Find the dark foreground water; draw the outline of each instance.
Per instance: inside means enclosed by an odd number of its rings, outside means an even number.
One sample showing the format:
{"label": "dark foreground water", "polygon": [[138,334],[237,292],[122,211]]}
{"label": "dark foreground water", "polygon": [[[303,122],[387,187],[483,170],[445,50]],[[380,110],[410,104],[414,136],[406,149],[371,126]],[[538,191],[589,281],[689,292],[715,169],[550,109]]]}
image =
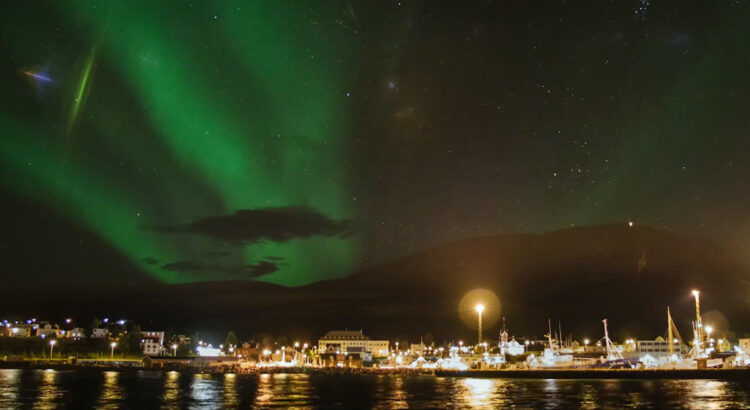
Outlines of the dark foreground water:
{"label": "dark foreground water", "polygon": [[420,376],[360,376],[285,374],[265,375],[202,375],[147,371],[96,371],[0,370],[0,408],[130,408],[137,409],[160,408],[224,408],[229,407],[252,408],[265,407],[364,408],[495,408],[515,406],[521,408],[620,408],[627,407],[650,408],[750,408],[750,383],[714,380],[533,380],[484,379]]}

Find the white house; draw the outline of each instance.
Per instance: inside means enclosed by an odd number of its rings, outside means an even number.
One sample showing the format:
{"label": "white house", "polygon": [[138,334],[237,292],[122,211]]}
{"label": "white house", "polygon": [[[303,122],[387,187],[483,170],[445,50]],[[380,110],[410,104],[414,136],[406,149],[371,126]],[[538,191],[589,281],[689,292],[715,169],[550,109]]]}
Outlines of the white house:
{"label": "white house", "polygon": [[163,331],[141,331],[141,346],[145,355],[160,355],[164,350],[163,344],[165,332]]}
{"label": "white house", "polygon": [[85,338],[85,332],[83,328],[77,327],[67,331],[66,336],[69,338],[78,339]]}

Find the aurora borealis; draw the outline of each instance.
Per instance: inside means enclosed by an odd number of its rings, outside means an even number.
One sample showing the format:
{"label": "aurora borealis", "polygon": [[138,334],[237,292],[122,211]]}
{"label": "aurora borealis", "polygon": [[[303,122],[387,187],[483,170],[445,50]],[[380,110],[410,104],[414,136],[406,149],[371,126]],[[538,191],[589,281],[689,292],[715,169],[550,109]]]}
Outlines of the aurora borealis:
{"label": "aurora borealis", "polygon": [[[330,275],[341,275],[351,268],[357,249],[356,238],[318,237],[313,240],[291,238],[233,247],[205,237],[162,235],[148,227],[185,224],[198,217],[228,214],[240,209],[305,206],[334,219],[353,218],[346,184],[343,91],[336,74],[347,67],[340,60],[349,45],[344,37],[310,24],[311,14],[292,5],[250,4],[240,7],[233,3],[202,5],[108,2],[99,4],[75,2],[46,4],[38,21],[68,17],[68,26],[56,30],[55,53],[30,46],[44,35],[37,24],[4,24],[4,38],[20,39],[8,44],[18,61],[33,62],[51,58],[66,59],[65,63],[54,62],[52,70],[59,85],[54,91],[37,96],[32,89],[20,90],[24,107],[4,111],[1,120],[5,134],[2,145],[4,182],[60,210],[61,217],[74,219],[160,280],[170,283],[217,279],[216,267],[248,275],[259,262],[271,260],[286,261],[267,279],[281,284],[299,284]],[[205,252],[225,253],[212,272],[168,269],[178,262],[199,260]],[[302,26],[292,34],[282,29],[290,23]],[[57,112],[68,113],[67,118],[55,118]],[[218,46],[195,47],[209,42]]]}
{"label": "aurora borealis", "polygon": [[[140,274],[167,284],[220,280],[259,280],[293,286],[344,276],[359,268],[452,240],[510,232],[532,232],[631,220],[638,224],[711,237],[745,250],[749,215],[746,106],[750,87],[747,49],[749,6],[736,2],[708,6],[677,2],[613,1],[595,8],[584,3],[540,2],[533,6],[503,2],[462,6],[433,2],[291,1],[213,2],[77,1],[3,2],[1,10],[0,179],[5,213],[51,214],[50,219],[75,228],[50,240],[79,263],[64,262],[54,276],[89,266],[107,279],[108,263],[90,254],[105,248],[123,257]],[[0,250],[10,255],[48,232],[46,225],[29,216],[28,227],[9,229],[0,238]],[[5,277],[53,277],[27,259],[45,259],[44,249],[1,266]],[[82,231],[98,239],[79,246]]]}

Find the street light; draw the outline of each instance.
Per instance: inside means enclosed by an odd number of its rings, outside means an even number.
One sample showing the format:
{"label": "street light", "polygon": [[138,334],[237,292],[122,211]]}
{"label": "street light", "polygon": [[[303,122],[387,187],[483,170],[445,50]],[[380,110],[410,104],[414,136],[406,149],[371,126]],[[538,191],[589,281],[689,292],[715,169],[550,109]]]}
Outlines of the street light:
{"label": "street light", "polygon": [[584,345],[588,346],[590,342],[590,340],[588,339],[584,339]]}
{"label": "street light", "polygon": [[112,342],[110,343],[111,351],[111,359],[113,359],[114,349],[117,345],[117,343],[116,342]]}
{"label": "street light", "polygon": [[174,344],[171,346],[173,350],[173,356],[177,357],[176,356],[176,352],[178,345],[176,344]]}
{"label": "street light", "polygon": [[56,345],[56,340],[50,340],[49,345],[50,343],[50,359],[52,358],[53,350],[55,343]]}
{"label": "street light", "polygon": [[475,310],[477,311],[478,317],[478,344],[482,345],[482,314],[484,310],[484,306],[481,303],[476,305]]}

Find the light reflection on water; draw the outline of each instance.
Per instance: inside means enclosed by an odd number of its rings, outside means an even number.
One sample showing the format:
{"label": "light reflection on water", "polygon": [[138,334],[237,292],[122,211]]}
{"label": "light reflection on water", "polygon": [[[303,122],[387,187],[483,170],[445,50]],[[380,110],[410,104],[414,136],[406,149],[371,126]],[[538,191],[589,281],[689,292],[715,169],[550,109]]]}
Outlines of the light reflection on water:
{"label": "light reflection on water", "polygon": [[33,407],[36,409],[49,409],[55,407],[55,403],[61,393],[58,391],[57,384],[57,378],[58,372],[51,369],[41,371],[41,381],[36,402]]}
{"label": "light reflection on water", "polygon": [[461,381],[464,388],[464,392],[459,398],[460,401],[471,407],[485,407],[493,405],[491,396],[496,386],[495,380],[490,379],[466,378]]}
{"label": "light reflection on water", "polygon": [[227,406],[236,407],[239,403],[237,391],[236,374],[232,373],[224,374],[223,395],[222,406]]}
{"label": "light reflection on water", "polygon": [[221,403],[220,399],[222,387],[219,380],[214,380],[214,377],[218,378],[219,376],[208,374],[194,374],[191,386],[192,396],[191,408],[221,408]]}
{"label": "light reflection on water", "polygon": [[119,403],[123,397],[122,391],[119,382],[120,373],[113,371],[104,371],[103,376],[102,386],[97,406],[97,408],[104,409],[116,409],[122,407]]}
{"label": "light reflection on water", "polygon": [[698,409],[747,408],[750,401],[750,383],[714,380],[527,380],[384,375],[363,375],[359,376],[288,374],[244,375],[227,374],[207,375],[171,372],[139,371],[57,371],[0,369],[0,408],[156,408],[287,408],[291,407],[346,408],[496,408],[500,407],[543,408],[694,408]]}
{"label": "light reflection on water", "polygon": [[170,371],[165,374],[164,388],[161,401],[162,407],[169,408],[177,408],[180,395],[180,390],[178,382],[179,373],[175,371]]}
{"label": "light reflection on water", "polygon": [[18,401],[19,383],[21,372],[19,369],[10,369],[0,372],[0,403],[14,403]]}

